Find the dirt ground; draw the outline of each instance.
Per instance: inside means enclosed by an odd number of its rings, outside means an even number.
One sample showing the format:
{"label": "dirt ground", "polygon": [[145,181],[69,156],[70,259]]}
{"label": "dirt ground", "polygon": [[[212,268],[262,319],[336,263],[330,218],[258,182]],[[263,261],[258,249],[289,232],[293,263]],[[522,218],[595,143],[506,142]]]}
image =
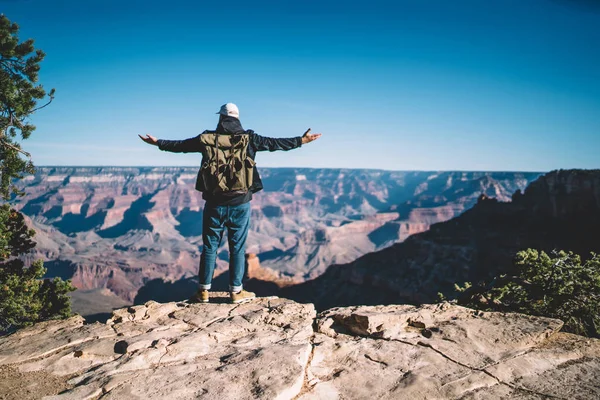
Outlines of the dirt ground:
{"label": "dirt ground", "polygon": [[66,381],[71,377],[57,377],[42,371],[20,373],[16,368],[9,366],[0,366],[0,400],[35,400],[43,398],[44,396],[55,395],[71,387]]}

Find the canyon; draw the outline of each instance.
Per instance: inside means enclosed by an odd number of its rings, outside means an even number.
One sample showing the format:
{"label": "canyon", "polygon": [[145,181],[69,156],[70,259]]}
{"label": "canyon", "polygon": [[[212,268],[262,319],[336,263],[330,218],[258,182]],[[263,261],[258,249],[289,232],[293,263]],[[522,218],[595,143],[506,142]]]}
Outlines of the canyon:
{"label": "canyon", "polygon": [[[36,173],[23,179],[21,185],[25,195],[12,200],[15,207],[26,215],[30,224],[36,231],[37,250],[27,257],[44,259],[49,275],[70,279],[79,290],[74,295],[75,305],[104,303],[111,308],[133,302],[141,289],[154,283],[173,284],[195,278],[201,246],[201,221],[204,201],[194,189],[197,167],[38,167]],[[415,172],[338,169],[260,168],[266,190],[254,195],[252,202],[252,222],[247,251],[260,257],[261,276],[267,276],[279,286],[298,284],[320,277],[330,265],[349,263],[364,255],[403,241],[411,235],[426,231],[433,224],[449,220],[472,207],[481,194],[507,202],[517,190],[522,190],[541,174],[514,172]],[[225,242],[220,250],[217,273],[227,270],[228,253]]]}
{"label": "canyon", "polygon": [[318,310],[337,306],[365,304],[425,303],[438,301],[438,292],[452,298],[456,296],[454,283],[487,281],[500,274],[511,274],[515,271],[512,261],[517,251],[532,248],[550,253],[554,250],[572,251],[585,259],[592,253],[600,254],[600,170],[558,170],[541,176],[529,185],[524,192],[516,191],[509,203],[482,195],[471,209],[450,220],[432,225],[428,231],[411,236],[403,242],[363,256],[350,263],[330,266],[324,274],[313,280],[282,289],[280,295],[299,301],[314,303]]}
{"label": "canyon", "polygon": [[[600,340],[561,332],[562,320],[514,313],[477,311],[444,301],[433,305],[439,292],[451,294],[455,282],[474,281],[512,272],[512,258],[517,250],[529,247],[547,251],[560,248],[583,255],[600,251],[600,170],[560,170],[536,176],[510,194],[501,192],[502,185],[490,185],[496,196],[472,189],[468,202],[463,189],[451,202],[449,196],[432,200],[418,194],[400,203],[393,199],[348,202],[325,210],[308,201],[293,210],[297,214],[273,210],[265,199],[271,196],[284,204],[282,192],[264,193],[252,204],[258,225],[287,218],[289,227],[311,212],[320,224],[298,232],[289,248],[299,247],[298,242],[328,247],[336,240],[337,228],[346,228],[350,240],[367,239],[377,249],[376,236],[384,248],[365,254],[350,262],[332,265],[312,279],[308,268],[300,277],[269,263],[269,250],[248,255],[248,285],[280,295],[258,298],[242,304],[230,304],[227,292],[212,292],[209,304],[194,304],[188,301],[169,301],[168,297],[195,290],[194,276],[171,270],[172,282],[161,277],[150,280],[146,264],[135,270],[125,261],[107,278],[114,285],[131,273],[145,277],[133,300],[139,305],[120,307],[118,303],[131,300],[116,295],[97,275],[103,270],[100,264],[85,277],[99,285],[80,291],[80,302],[111,296],[113,312],[93,322],[78,315],[65,320],[42,322],[0,338],[0,392],[19,399],[217,398],[335,399],[356,398],[465,399],[528,398],[587,399],[600,397]],[[30,222],[44,228],[39,243],[61,252],[61,241],[45,241],[53,232],[63,236],[75,254],[95,254],[76,240],[85,238],[112,243],[112,251],[126,252],[116,241],[129,238],[140,254],[151,253],[144,261],[172,259],[176,253],[160,252],[157,246],[166,242],[162,232],[171,217],[176,221],[180,213],[153,208],[159,191],[147,200],[144,212],[123,211],[122,221],[105,228],[98,221],[93,230],[60,232],[62,218],[91,218],[94,214],[69,212],[46,215],[53,207],[29,214]],[[416,209],[421,216],[436,216],[424,223],[428,229],[401,239],[399,228]],[[72,259],[67,267],[55,261],[47,262],[65,276],[79,261]],[[141,228],[126,231],[121,227],[107,235],[106,231],[126,221],[135,221]],[[78,211],[93,207],[92,197],[85,198]],[[23,211],[46,202],[21,203]],[[447,219],[441,210],[460,210]],[[111,206],[96,207],[108,216]],[[294,190],[297,202],[307,200]],[[181,246],[173,233],[171,245]],[[105,264],[112,260],[106,247]],[[160,275],[161,265],[149,270]],[[483,182],[495,181],[484,173]],[[372,232],[398,233],[378,236]],[[173,189],[162,197],[175,196]],[[471,208],[457,206],[473,202]],[[178,233],[179,224],[169,226]]]}

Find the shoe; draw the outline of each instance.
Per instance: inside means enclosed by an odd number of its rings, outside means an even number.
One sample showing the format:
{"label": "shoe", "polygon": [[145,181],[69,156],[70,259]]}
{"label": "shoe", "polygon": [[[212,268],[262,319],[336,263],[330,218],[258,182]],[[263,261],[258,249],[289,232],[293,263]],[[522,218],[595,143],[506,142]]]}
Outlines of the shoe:
{"label": "shoe", "polygon": [[206,290],[199,289],[190,299],[191,302],[196,303],[208,303],[209,301],[209,292],[210,291]]}
{"label": "shoe", "polygon": [[246,291],[244,290],[240,290],[242,291],[236,293],[234,292],[230,292],[231,302],[235,304],[241,303],[247,301],[254,299],[256,297],[255,293]]}

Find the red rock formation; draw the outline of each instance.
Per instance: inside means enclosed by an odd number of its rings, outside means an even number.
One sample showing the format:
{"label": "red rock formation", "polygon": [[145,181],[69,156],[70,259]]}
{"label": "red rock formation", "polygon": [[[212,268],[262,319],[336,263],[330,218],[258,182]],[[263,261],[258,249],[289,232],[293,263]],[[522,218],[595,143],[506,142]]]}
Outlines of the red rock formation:
{"label": "red rock formation", "polygon": [[446,222],[433,225],[429,231],[409,237],[406,241],[364,256],[347,265],[333,265],[318,279],[284,289],[281,295],[301,301],[313,302],[320,308],[359,304],[379,304],[405,302],[431,302],[436,300],[438,291],[450,296],[454,294],[453,283],[475,282],[511,271],[513,257],[517,251],[527,248],[535,248],[549,252],[555,249],[569,250],[587,257],[591,251],[600,253],[600,171],[562,170],[544,175],[527,187],[524,194],[516,194],[512,203],[500,202],[487,196],[479,196],[479,200],[473,208]]}
{"label": "red rock formation", "polygon": [[[170,167],[158,168],[88,167],[40,167],[35,175],[23,181],[26,196],[16,200],[16,207],[29,217],[38,234],[37,255],[49,261],[50,272],[73,279],[77,287],[88,289],[107,288],[130,301],[147,281],[159,278],[171,282],[196,276],[201,246],[201,225],[203,202],[199,193],[194,190],[197,168]],[[316,278],[330,265],[350,262],[365,254],[401,241],[410,235],[427,230],[431,224],[449,219],[475,203],[480,192],[507,197],[537,175],[520,173],[404,172],[363,170],[283,169],[261,169],[266,190],[255,195],[252,204],[252,222],[247,249],[261,256],[262,267],[274,272],[263,275],[278,283]],[[227,250],[225,240],[219,252],[218,273],[227,269]]]}
{"label": "red rock formation", "polygon": [[278,273],[270,268],[262,267],[260,263],[259,257],[254,253],[250,253],[246,255],[247,265],[247,278],[251,280],[258,280],[266,282],[271,282],[275,284],[279,287],[283,287],[291,285],[295,283],[300,283],[297,281],[295,281],[289,277],[283,277]]}

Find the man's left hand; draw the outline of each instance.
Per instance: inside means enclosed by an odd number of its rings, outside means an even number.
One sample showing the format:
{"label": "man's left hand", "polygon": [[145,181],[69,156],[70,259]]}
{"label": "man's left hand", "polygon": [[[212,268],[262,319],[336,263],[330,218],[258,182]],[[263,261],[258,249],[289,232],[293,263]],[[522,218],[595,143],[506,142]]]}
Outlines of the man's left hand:
{"label": "man's left hand", "polygon": [[145,142],[149,144],[157,146],[158,145],[158,141],[157,138],[156,138],[151,135],[147,134],[145,137],[138,134],[139,137]]}

